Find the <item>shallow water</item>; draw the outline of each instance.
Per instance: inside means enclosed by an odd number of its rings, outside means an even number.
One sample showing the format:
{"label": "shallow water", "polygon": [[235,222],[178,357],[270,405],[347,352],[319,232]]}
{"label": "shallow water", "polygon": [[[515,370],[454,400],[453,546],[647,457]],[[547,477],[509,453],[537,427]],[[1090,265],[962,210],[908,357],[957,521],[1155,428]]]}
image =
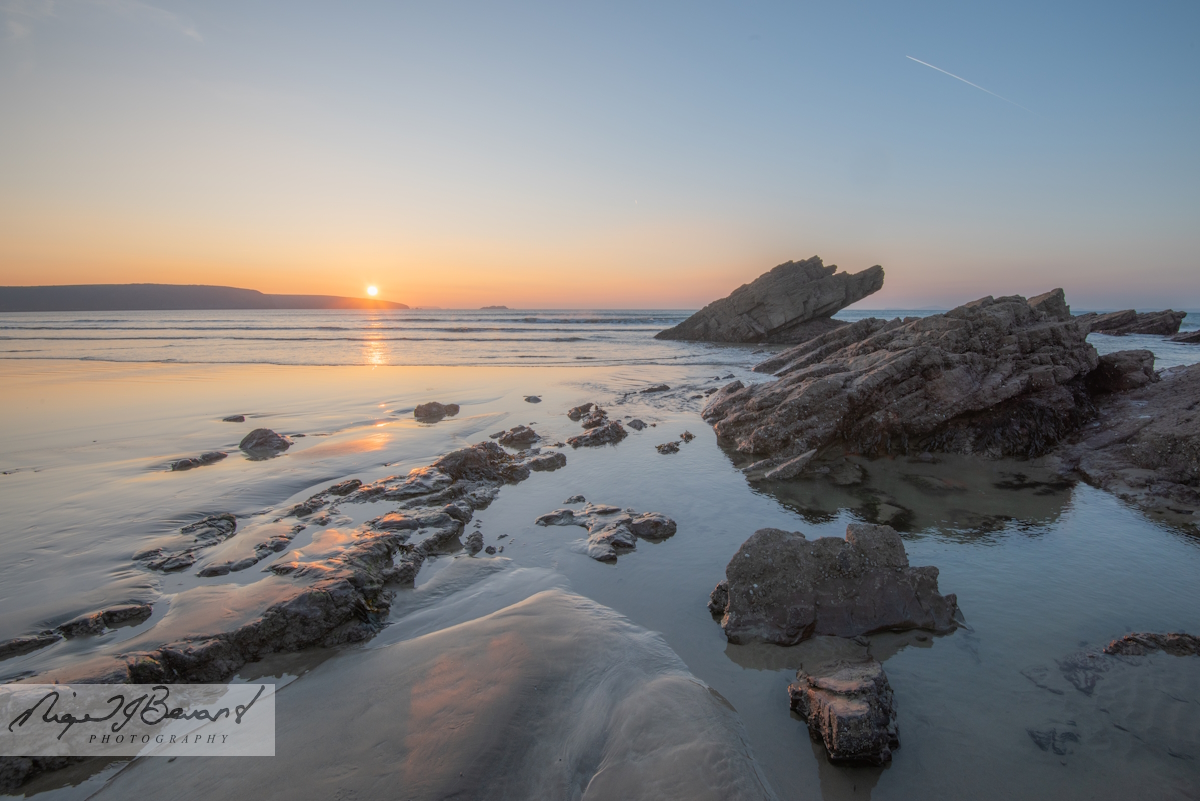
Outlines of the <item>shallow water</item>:
{"label": "shallow water", "polygon": [[[60,644],[0,663],[0,678],[10,679],[82,659],[118,641],[151,640],[206,587],[264,587],[260,568],[214,579],[149,573],[130,561],[131,554],[207,513],[232,511],[248,525],[346,476],[373,479],[427,464],[446,451],[522,422],[555,440],[579,432],[564,411],[583,401],[598,401],[618,417],[637,416],[654,425],[611,448],[567,450],[568,467],[503,489],[490,508],[475,513],[488,544],[505,547],[496,559],[446,555],[426,563],[413,590],[400,591],[389,626],[362,650],[386,649],[490,615],[547,589],[575,592],[660,635],[690,672],[736,708],[762,771],[781,798],[1197,797],[1200,793],[1200,658],[1147,657],[1103,675],[1090,696],[1068,683],[1057,662],[1133,630],[1200,630],[1200,541],[1194,531],[1165,528],[1097,489],[1058,481],[1036,464],[942,459],[933,464],[898,459],[867,462],[868,484],[849,489],[814,480],[749,484],[698,415],[705,393],[729,376],[764,381],[747,369],[763,356],[746,347],[710,349],[721,365],[686,363],[691,346],[661,345],[683,355],[657,363],[572,366],[349,367],[4,361],[0,493],[5,515],[0,540],[0,640],[48,627],[82,613],[132,599],[155,602],[155,616],[138,626]],[[957,593],[968,626],[948,636],[877,635],[870,648],[885,664],[899,709],[901,748],[887,769],[832,767],[787,706],[786,685],[822,642],[787,648],[730,646],[704,606],[732,553],[755,529],[769,525],[840,538],[848,522],[885,516],[902,531],[912,563],[939,566],[941,590]],[[583,528],[534,526],[532,520],[578,492],[594,502],[665,513],[678,521],[678,534],[662,543],[643,543],[612,566],[595,562],[578,551]],[[256,463],[237,454],[211,466],[175,474],[165,469],[171,460],[216,448],[233,449],[246,430],[262,425],[303,437],[282,457]],[[308,671],[333,671],[339,651],[277,656],[242,670],[244,680],[272,674],[302,690]],[[357,520],[379,511],[343,506],[351,520],[305,529],[292,544],[301,551],[326,547]],[[71,773],[78,787],[60,788],[67,777],[47,776],[29,787],[43,797],[86,797],[111,775]],[[463,404],[461,414],[429,426],[412,420],[411,407],[432,399]],[[688,429],[697,437],[672,456],[653,449]],[[1050,731],[1072,733],[1056,754],[1034,738]],[[674,387],[660,396],[636,392],[657,381]],[[232,412],[251,414],[243,425],[219,422]],[[536,346],[563,349],[561,363],[577,343]]]}

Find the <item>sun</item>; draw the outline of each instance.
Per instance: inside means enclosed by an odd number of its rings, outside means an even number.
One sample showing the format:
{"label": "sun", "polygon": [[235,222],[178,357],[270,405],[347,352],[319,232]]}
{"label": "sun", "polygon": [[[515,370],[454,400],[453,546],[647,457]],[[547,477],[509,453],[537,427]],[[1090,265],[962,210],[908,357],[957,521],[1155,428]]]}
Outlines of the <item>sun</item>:
{"label": "sun", "polygon": [[378,294],[378,288],[375,286],[368,286],[366,291],[368,295],[373,297]]}

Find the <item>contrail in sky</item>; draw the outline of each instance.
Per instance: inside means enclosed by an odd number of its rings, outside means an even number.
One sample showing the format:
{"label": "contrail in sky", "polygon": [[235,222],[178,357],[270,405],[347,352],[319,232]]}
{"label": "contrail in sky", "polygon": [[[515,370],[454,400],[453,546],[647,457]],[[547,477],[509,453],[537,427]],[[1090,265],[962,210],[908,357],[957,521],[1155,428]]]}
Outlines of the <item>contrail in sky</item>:
{"label": "contrail in sky", "polygon": [[1036,113],[1031,110],[1015,102],[986,89],[963,78],[933,65],[910,56],[905,57],[909,59],[940,72],[996,97],[1031,113]]}

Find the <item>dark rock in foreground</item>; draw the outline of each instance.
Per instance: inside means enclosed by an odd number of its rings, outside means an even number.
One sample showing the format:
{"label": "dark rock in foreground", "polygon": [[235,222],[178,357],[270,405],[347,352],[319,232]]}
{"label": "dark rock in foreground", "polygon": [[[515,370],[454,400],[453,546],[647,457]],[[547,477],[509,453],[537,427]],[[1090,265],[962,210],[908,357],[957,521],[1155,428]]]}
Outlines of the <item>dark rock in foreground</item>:
{"label": "dark rock in foreground", "polygon": [[414,413],[415,418],[430,421],[435,421],[444,417],[457,415],[460,410],[459,404],[444,404],[437,402],[429,402],[415,406]]}
{"label": "dark rock in foreground", "polygon": [[730,643],[741,644],[758,641],[790,646],[816,634],[849,637],[885,630],[926,629],[943,633],[956,627],[957,602],[955,594],[939,595],[937,567],[910,567],[903,545],[896,531],[887,526],[851,524],[844,540],[828,537],[810,541],[801,533],[769,528],[758,530],[740,547],[727,566],[726,577],[711,594],[709,608],[714,615],[721,615],[721,625]]}
{"label": "dark rock in foreground", "polygon": [[1089,418],[1093,410],[1083,380],[1100,362],[1094,348],[1086,342],[1086,332],[1071,316],[1061,289],[1027,300],[1020,296],[984,298],[940,315],[906,321],[863,320],[780,354],[754,369],[774,372],[780,380],[746,387],[738,380],[720,389],[702,413],[721,438],[733,442],[740,453],[774,459],[776,466],[810,453],[854,452],[869,455],[930,451],[943,451],[992,456],[1028,456],[1043,453]]}
{"label": "dark rock in foreground", "polygon": [[788,687],[791,709],[806,720],[811,738],[824,743],[831,762],[857,762],[881,765],[891,760],[893,750],[900,746],[892,690],[880,663],[873,659],[862,662],[841,662],[819,671],[807,672],[802,669],[797,672],[797,682]]}
{"label": "dark rock in foreground", "polygon": [[216,451],[204,453],[197,457],[193,457],[175,461],[171,466],[172,471],[183,471],[212,464],[222,460],[226,458],[227,454],[223,452]]}
{"label": "dark rock in foreground", "polygon": [[799,342],[843,324],[829,319],[841,309],[879,290],[883,286],[884,271],[877,265],[856,274],[836,273],[836,265],[825,266],[819,257],[815,256],[805,261],[784,263],[737,289],[727,297],[713,302],[681,323],[656,335],[656,339],[742,343],[778,342],[782,343]]}
{"label": "dark rock in foreground", "polygon": [[239,448],[251,455],[276,454],[289,448],[292,443],[286,438],[269,429],[261,428],[252,431],[243,438],[239,444]]}
{"label": "dark rock in foreground", "polygon": [[1168,310],[1157,312],[1139,313],[1131,309],[1104,314],[1090,313],[1080,315],[1076,318],[1085,326],[1090,333],[1100,333],[1119,336],[1133,334],[1144,334],[1168,336],[1178,333],[1183,318],[1187,317],[1187,312]]}
{"label": "dark rock in foreground", "polygon": [[1111,492],[1158,519],[1194,526],[1200,523],[1200,364],[1159,372],[1160,380],[1130,391],[1098,398],[1098,418],[1095,425],[1086,428],[1056,451],[1064,472],[1077,471],[1091,484]]}

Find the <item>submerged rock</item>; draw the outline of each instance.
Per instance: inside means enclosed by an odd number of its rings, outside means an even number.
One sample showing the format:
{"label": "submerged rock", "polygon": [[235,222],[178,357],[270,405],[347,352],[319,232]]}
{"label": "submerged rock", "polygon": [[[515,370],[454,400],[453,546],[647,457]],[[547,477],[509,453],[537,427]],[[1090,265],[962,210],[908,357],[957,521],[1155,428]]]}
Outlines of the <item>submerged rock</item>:
{"label": "submerged rock", "polygon": [[604,562],[615,562],[620,554],[636,549],[636,542],[639,538],[656,542],[674,536],[677,524],[670,518],[658,512],[638,513],[612,506],[588,504],[582,510],[560,509],[537,517],[534,523],[540,526],[564,526],[573,525],[587,528],[589,533],[586,543],[587,553],[591,558]]}
{"label": "submerged rock", "polygon": [[829,319],[839,310],[879,290],[883,286],[884,271],[877,265],[856,274],[836,273],[836,265],[825,266],[819,257],[815,256],[806,261],[782,263],[749,284],[741,286],[727,297],[713,302],[681,323],[656,335],[656,339],[748,343],[771,342],[786,343],[799,342],[845,324]]}
{"label": "submerged rock", "polygon": [[519,425],[501,434],[497,439],[500,445],[518,448],[522,448],[533,443],[540,439],[539,435],[531,428],[523,425]]}
{"label": "submerged rock", "polygon": [[640,431],[647,427],[645,422],[638,418],[634,418],[626,422],[625,425],[636,431]]}
{"label": "submerged rock", "polygon": [[590,429],[584,434],[569,438],[566,442],[574,448],[585,447],[592,447],[618,443],[628,435],[618,420],[608,422],[601,426]]}
{"label": "submerged rock", "polygon": [[828,537],[810,541],[801,533],[769,528],[757,530],[738,550],[726,568],[726,577],[710,596],[709,610],[720,617],[728,641],[738,644],[760,641],[789,646],[817,634],[850,637],[885,630],[925,629],[944,633],[956,628],[957,602],[955,594],[939,594],[937,567],[910,567],[903,544],[895,530],[885,525],[850,524],[844,540]]}
{"label": "submerged rock", "polygon": [[291,442],[286,438],[269,429],[260,428],[252,431],[243,438],[239,444],[240,449],[252,455],[269,454],[275,454],[290,448]]}
{"label": "submerged rock", "polygon": [[415,406],[414,413],[414,417],[418,419],[429,421],[435,421],[444,417],[457,415],[460,410],[459,404],[443,404],[439,402],[429,402]]}
{"label": "submerged rock", "polygon": [[1109,643],[1103,650],[1104,654],[1115,655],[1140,656],[1159,650],[1175,656],[1200,655],[1200,637],[1182,632],[1166,633],[1139,632],[1126,635]]}
{"label": "submerged rock", "polygon": [[226,453],[218,451],[204,453],[196,457],[187,458],[173,462],[171,466],[171,471],[182,471],[212,464],[222,460],[228,457]]}
{"label": "submerged rock", "polygon": [[1200,364],[1159,372],[1160,380],[1130,391],[1098,397],[1098,420],[1056,450],[1064,472],[1077,471],[1089,483],[1111,492],[1160,520],[1191,526],[1200,525]]}
{"label": "submerged rock", "polygon": [[714,395],[702,413],[718,435],[743,454],[778,459],[777,465],[811,452],[879,454],[930,451],[1023,456],[1042,454],[1089,418],[1093,408],[1083,380],[1100,362],[1094,348],[1086,342],[1086,331],[1070,316],[1061,289],[1027,300],[1019,296],[981,299],[946,313],[908,321],[864,320],[792,349],[754,368],[773,370],[780,380],[747,386],[736,380]]}
{"label": "submerged rock", "polygon": [[805,719],[813,739],[824,743],[830,762],[858,762],[881,765],[891,760],[893,750],[899,747],[898,731],[892,690],[880,663],[872,658],[861,662],[839,662],[822,670],[807,672],[803,669],[797,671],[797,681],[788,687],[791,709]]}
{"label": "submerged rock", "polygon": [[149,569],[165,572],[173,572],[184,569],[194,564],[200,551],[215,546],[233,536],[237,528],[237,520],[234,515],[227,513],[209,516],[180,528],[180,534],[193,535],[190,542],[180,547],[172,548],[154,548],[135,554],[133,558]]}
{"label": "submerged rock", "polygon": [[1187,316],[1187,312],[1168,310],[1157,312],[1139,313],[1131,309],[1104,314],[1090,313],[1080,315],[1076,318],[1087,328],[1089,332],[1120,336],[1132,334],[1145,334],[1169,336],[1177,333],[1183,319]]}
{"label": "submerged rock", "polygon": [[664,383],[656,384],[641,390],[642,394],[666,392],[670,390],[670,387]]}

